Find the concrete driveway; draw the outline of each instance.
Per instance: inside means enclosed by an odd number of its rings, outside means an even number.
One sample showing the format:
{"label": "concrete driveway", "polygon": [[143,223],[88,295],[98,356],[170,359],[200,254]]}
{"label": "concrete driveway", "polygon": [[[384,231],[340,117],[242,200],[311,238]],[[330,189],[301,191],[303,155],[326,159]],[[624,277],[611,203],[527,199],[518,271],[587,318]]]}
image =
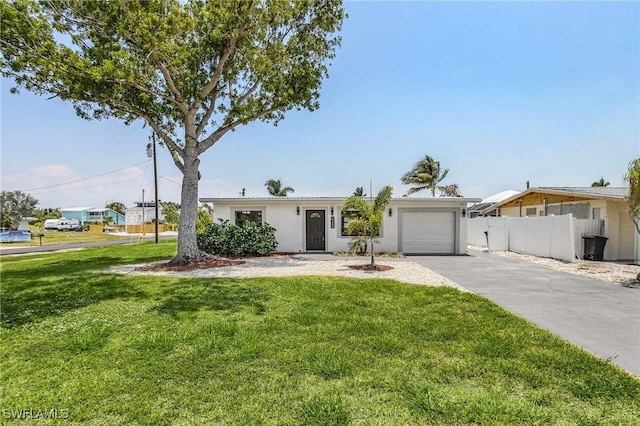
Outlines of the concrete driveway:
{"label": "concrete driveway", "polygon": [[506,258],[471,250],[469,256],[412,256],[408,259],[429,268],[473,292],[489,299],[508,310],[605,359],[640,377],[640,289],[629,288],[606,282],[553,270],[525,261]]}

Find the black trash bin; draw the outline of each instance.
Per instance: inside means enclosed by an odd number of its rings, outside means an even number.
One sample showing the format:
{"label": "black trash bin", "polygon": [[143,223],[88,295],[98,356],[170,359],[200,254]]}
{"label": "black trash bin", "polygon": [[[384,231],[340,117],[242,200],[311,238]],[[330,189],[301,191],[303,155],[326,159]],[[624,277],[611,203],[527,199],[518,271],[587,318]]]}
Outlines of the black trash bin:
{"label": "black trash bin", "polygon": [[588,236],[583,236],[584,242],[584,259],[588,260],[603,261],[603,256],[604,248],[608,239],[609,238],[593,235]]}

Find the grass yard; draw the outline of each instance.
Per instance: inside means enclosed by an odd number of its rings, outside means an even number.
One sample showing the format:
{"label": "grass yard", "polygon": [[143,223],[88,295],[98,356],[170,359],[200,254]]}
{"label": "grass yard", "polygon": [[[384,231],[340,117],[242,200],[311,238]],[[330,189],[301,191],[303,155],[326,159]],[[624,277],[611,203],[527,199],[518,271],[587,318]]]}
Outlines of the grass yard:
{"label": "grass yard", "polygon": [[1,271],[2,320],[0,358],[3,421],[17,415],[66,417],[61,424],[132,424],[315,425],[530,424],[634,425],[640,423],[640,381],[613,366],[512,315],[484,298],[447,288],[432,288],[389,281],[317,277],[239,279],[190,279],[102,274],[100,270],[108,266],[167,258],[175,251],[175,242],[89,249],[75,252],[2,258]]}

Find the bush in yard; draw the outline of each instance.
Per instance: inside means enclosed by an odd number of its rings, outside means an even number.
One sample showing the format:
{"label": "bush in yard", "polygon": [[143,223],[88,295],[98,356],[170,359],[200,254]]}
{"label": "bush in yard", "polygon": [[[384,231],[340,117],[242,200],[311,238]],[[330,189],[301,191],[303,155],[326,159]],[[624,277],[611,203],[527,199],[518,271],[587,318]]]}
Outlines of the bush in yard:
{"label": "bush in yard", "polygon": [[276,250],[278,244],[275,237],[275,228],[266,223],[247,222],[241,226],[233,224],[228,221],[221,221],[221,223],[213,223],[208,225],[203,232],[197,235],[197,243],[199,249],[211,254],[226,256],[264,256]]}

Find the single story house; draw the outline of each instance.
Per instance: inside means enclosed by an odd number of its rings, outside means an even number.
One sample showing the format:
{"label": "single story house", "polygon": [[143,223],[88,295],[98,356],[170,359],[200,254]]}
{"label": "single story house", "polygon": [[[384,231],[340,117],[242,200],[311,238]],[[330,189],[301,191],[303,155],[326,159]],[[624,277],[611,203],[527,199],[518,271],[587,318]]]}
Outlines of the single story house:
{"label": "single story house", "polygon": [[[155,219],[155,209],[156,205],[155,201],[147,201],[143,202],[135,202],[135,206],[125,210],[125,225],[140,225],[144,223],[152,223]],[[161,203],[158,207],[158,215],[159,223],[165,221]]]}
{"label": "single story house", "polygon": [[[268,223],[276,229],[276,237],[279,244],[278,251],[285,252],[323,252],[346,251],[353,236],[348,235],[346,228],[349,221],[357,212],[342,213],[342,206],[347,197],[269,197],[265,198],[203,198],[199,201],[213,204],[214,220],[223,219],[237,224],[250,220]],[[408,254],[467,254],[467,242],[466,211],[468,203],[478,202],[480,199],[451,197],[417,198],[406,197],[392,199],[384,212],[382,228],[376,246],[376,251],[393,252],[402,252]]]}
{"label": "single story house", "polygon": [[97,222],[102,223],[105,217],[110,217],[114,220],[110,223],[115,224],[125,224],[125,215],[108,208],[77,207],[71,207],[69,208],[61,209],[62,216],[67,219],[75,219],[79,221],[81,225]]}
{"label": "single story house", "polygon": [[637,231],[634,224],[629,215],[627,200],[629,188],[625,187],[538,187],[530,188],[499,203],[498,207],[502,216],[519,217],[528,217],[571,214],[578,219],[598,219],[603,221],[601,236],[608,237],[604,253],[604,258],[610,260],[631,260],[636,259],[637,249]]}

